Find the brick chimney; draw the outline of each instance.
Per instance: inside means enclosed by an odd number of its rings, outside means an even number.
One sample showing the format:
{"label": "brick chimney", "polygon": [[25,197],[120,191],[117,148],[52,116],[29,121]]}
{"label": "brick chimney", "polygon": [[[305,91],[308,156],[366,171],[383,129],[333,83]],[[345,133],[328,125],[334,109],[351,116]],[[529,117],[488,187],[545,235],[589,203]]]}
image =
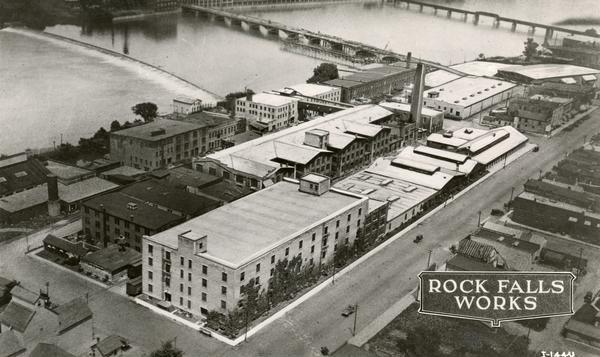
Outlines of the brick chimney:
{"label": "brick chimney", "polygon": [[53,174],[49,174],[47,177],[48,201],[48,212],[49,216],[54,217],[58,216],[60,213],[60,203],[59,198],[58,187],[57,176]]}

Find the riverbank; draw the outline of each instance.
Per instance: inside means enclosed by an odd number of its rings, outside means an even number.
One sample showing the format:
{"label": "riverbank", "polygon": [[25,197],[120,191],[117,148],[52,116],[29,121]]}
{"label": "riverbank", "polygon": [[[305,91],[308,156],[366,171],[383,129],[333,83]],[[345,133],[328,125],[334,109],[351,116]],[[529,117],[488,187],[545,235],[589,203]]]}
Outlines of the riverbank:
{"label": "riverbank", "polygon": [[21,23],[29,27],[42,30],[47,26],[51,26],[57,24],[79,24],[79,13],[73,9],[69,8],[63,0],[0,0],[0,25],[7,23],[16,22]]}

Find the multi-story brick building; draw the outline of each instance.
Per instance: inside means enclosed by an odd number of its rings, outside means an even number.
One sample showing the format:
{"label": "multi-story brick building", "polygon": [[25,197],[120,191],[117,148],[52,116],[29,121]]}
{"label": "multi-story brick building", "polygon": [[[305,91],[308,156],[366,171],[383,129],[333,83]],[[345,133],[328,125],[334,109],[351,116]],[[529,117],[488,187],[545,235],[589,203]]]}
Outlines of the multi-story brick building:
{"label": "multi-story brick building", "polygon": [[284,181],[231,203],[222,209],[218,209],[159,234],[144,237],[143,258],[143,292],[147,295],[197,315],[204,315],[213,310],[223,313],[236,307],[242,295],[240,289],[252,279],[263,289],[267,289],[277,261],[301,256],[303,267],[329,263],[339,245],[353,245],[365,223],[368,209],[367,198],[331,188],[329,178],[315,175],[309,175],[298,181]]}
{"label": "multi-story brick building", "polygon": [[385,123],[393,118],[393,113],[378,106],[370,105],[348,109],[307,122],[288,129],[234,146],[202,158],[194,158],[193,163],[194,169],[215,175],[244,186],[260,189],[285,177],[298,178],[309,172],[335,177],[342,176],[370,162],[395,148],[391,138],[391,129]]}
{"label": "multi-story brick building", "polygon": [[139,251],[141,250],[141,236],[155,234],[180,223],[203,214],[220,206],[221,202],[207,197],[195,195],[187,192],[163,185],[154,180],[146,180],[126,187],[119,191],[96,197],[83,202],[82,219],[84,232],[88,238],[102,244],[106,244],[124,239],[129,246]]}
{"label": "multi-story brick building", "polygon": [[111,159],[120,162],[124,165],[150,171],[190,158],[206,151],[206,139],[201,132],[202,126],[196,124],[173,120],[161,119],[149,123],[110,133],[110,151]]}
{"label": "multi-story brick building", "polygon": [[150,123],[114,132],[110,136],[110,149],[111,159],[118,161],[125,165],[149,171],[164,167],[178,162],[189,161],[194,156],[202,155],[207,152],[222,149],[222,140],[227,140],[236,133],[236,120],[220,114],[204,112],[195,112],[179,120],[159,119]]}
{"label": "multi-story brick building", "polygon": [[509,103],[508,114],[511,117],[516,117],[517,129],[524,131],[539,133],[549,133],[554,129],[560,126],[566,119],[570,118],[570,114],[573,100],[568,98],[553,97],[543,96],[538,94],[530,97],[513,97]]}
{"label": "multi-story brick building", "polygon": [[236,99],[235,113],[236,117],[246,119],[249,129],[261,133],[265,133],[280,130],[296,124],[298,119],[298,104],[295,98],[268,93],[260,93],[256,94],[249,94],[245,97]]}
{"label": "multi-story brick building", "polygon": [[400,90],[407,84],[414,82],[415,68],[406,68],[398,66],[382,65],[374,65],[361,72],[355,73],[345,77],[324,82],[325,85],[341,88],[341,101],[348,103],[355,99],[362,98],[370,98],[379,97],[390,93],[394,90]]}

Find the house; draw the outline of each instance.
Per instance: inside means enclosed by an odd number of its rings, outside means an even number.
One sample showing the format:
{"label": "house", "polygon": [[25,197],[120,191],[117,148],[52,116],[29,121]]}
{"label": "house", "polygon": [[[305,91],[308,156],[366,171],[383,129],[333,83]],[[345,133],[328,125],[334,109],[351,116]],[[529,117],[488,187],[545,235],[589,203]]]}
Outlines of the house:
{"label": "house", "polygon": [[245,97],[237,99],[235,105],[235,117],[246,120],[249,130],[262,134],[283,129],[297,124],[298,120],[298,101],[296,98],[288,97],[270,93],[260,93],[256,94],[249,94]]}
{"label": "house", "polygon": [[[24,346],[21,343],[14,331],[10,330],[0,331],[0,357],[14,357],[23,355],[26,350]],[[47,355],[43,356],[47,357]]]}
{"label": "house", "polygon": [[96,348],[102,357],[117,356],[119,352],[120,352],[129,348],[129,343],[125,338],[115,335],[111,335],[99,341],[93,348]]}
{"label": "house", "polygon": [[63,334],[69,330],[74,328],[86,321],[92,318],[92,312],[84,298],[77,298],[58,306],[52,311],[57,315],[58,321],[58,328],[57,330],[58,334]]}
{"label": "house", "polygon": [[172,104],[173,108],[173,112],[179,114],[184,114],[186,115],[197,112],[203,109],[204,107],[201,99],[195,99],[183,96],[179,96],[174,98]]}
{"label": "house", "polygon": [[475,241],[467,237],[460,241],[456,250],[456,255],[446,262],[446,270],[457,271],[477,271],[500,270],[506,270],[506,262],[503,257],[499,254],[493,246]]}
{"label": "house", "polygon": [[596,348],[600,347],[600,300],[597,296],[591,303],[584,303],[566,323],[563,329],[563,333],[566,337],[589,345]]}

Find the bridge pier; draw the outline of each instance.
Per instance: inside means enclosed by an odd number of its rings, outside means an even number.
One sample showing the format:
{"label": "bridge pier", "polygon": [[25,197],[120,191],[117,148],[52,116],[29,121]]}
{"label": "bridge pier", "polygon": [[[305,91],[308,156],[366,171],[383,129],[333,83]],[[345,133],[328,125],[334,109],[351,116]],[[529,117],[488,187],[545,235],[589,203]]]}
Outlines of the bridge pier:
{"label": "bridge pier", "polygon": [[452,16],[452,12],[453,11],[449,10],[447,12],[447,18],[451,18]]}
{"label": "bridge pier", "polygon": [[517,27],[517,22],[512,22],[511,29],[512,32],[515,32]]}
{"label": "bridge pier", "polygon": [[438,8],[436,7],[434,7],[434,15],[437,15],[438,11]]}
{"label": "bridge pier", "polygon": [[500,20],[499,18],[495,18],[493,23],[493,27],[495,28],[499,28],[500,26]]}
{"label": "bridge pier", "polygon": [[474,13],[473,23],[476,25],[480,24],[479,23],[479,19],[480,15],[476,13],[475,15]]}
{"label": "bridge pier", "polygon": [[548,27],[549,28],[546,28],[544,39],[544,44],[549,44],[552,39],[554,35],[554,31],[553,29]]}
{"label": "bridge pier", "polygon": [[224,17],[224,21],[227,26],[232,26],[232,19],[227,17]]}
{"label": "bridge pier", "polygon": [[419,12],[421,12],[422,13],[424,8],[423,4],[420,4],[419,7]]}
{"label": "bridge pier", "polygon": [[536,27],[535,26],[531,26],[530,31],[532,35],[534,35],[536,30]]}

